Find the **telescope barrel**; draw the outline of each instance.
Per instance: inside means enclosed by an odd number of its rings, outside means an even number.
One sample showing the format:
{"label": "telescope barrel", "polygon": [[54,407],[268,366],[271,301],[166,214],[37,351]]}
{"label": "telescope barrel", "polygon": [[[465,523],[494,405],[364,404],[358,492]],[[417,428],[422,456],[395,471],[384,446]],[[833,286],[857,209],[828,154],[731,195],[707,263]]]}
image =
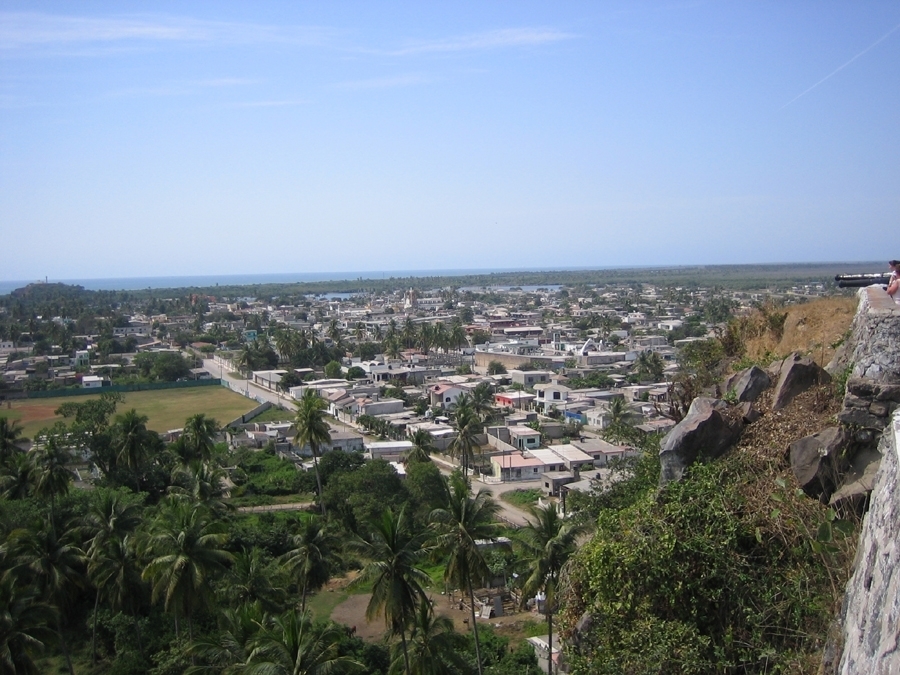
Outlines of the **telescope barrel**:
{"label": "telescope barrel", "polygon": [[887,284],[890,279],[890,273],[864,273],[860,274],[840,274],[835,276],[835,280],[840,288],[858,288],[876,284]]}

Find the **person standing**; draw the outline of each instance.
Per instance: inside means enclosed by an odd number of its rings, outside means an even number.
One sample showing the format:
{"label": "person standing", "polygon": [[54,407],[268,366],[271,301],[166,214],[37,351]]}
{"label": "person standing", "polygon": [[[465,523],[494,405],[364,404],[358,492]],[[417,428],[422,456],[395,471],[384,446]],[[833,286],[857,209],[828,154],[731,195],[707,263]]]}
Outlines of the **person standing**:
{"label": "person standing", "polygon": [[896,304],[900,304],[900,261],[896,260],[892,260],[888,263],[891,270],[891,275],[886,291]]}

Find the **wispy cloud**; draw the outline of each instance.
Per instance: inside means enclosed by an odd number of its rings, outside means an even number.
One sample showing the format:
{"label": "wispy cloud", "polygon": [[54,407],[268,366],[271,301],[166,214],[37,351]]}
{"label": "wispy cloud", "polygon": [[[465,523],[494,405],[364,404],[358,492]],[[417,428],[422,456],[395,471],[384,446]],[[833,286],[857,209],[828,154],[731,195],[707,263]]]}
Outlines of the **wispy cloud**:
{"label": "wispy cloud", "polygon": [[129,87],[111,92],[109,95],[115,97],[144,97],[181,96],[195,94],[204,90],[243,86],[255,84],[258,80],[230,77],[224,77],[199,80],[182,80],[162,83],[157,85]]}
{"label": "wispy cloud", "polygon": [[134,15],[110,17],[81,17],[52,14],[0,12],[0,51],[48,50],[73,47],[96,48],[100,46],[119,48],[124,44],[183,43],[248,43],[277,42],[301,44],[322,44],[335,34],[332,30],[320,27],[301,26],[285,27],[257,24],[206,21],[174,16]]}
{"label": "wispy cloud", "polygon": [[501,29],[461,36],[425,41],[413,41],[400,48],[387,51],[388,55],[401,56],[430,53],[441,53],[471,51],[534,46],[558,42],[575,38],[574,34],[547,28],[526,28]]}
{"label": "wispy cloud", "polygon": [[240,108],[257,108],[280,107],[304,105],[308,102],[301,100],[261,100],[259,101],[252,101],[238,102],[230,104],[229,107]]}
{"label": "wispy cloud", "polygon": [[411,86],[426,84],[433,80],[423,75],[417,74],[406,74],[390,77],[374,78],[343,82],[333,84],[331,88],[342,90],[354,90],[377,89],[391,88]]}
{"label": "wispy cloud", "polygon": [[201,80],[196,82],[197,85],[203,87],[225,87],[249,85],[258,83],[258,80],[249,79],[247,78],[224,77]]}
{"label": "wispy cloud", "polygon": [[889,37],[900,28],[899,23],[880,38],[833,71],[783,105],[780,109],[783,109],[790,105],[797,100],[813,90],[839,72],[851,64],[856,60],[874,48]]}

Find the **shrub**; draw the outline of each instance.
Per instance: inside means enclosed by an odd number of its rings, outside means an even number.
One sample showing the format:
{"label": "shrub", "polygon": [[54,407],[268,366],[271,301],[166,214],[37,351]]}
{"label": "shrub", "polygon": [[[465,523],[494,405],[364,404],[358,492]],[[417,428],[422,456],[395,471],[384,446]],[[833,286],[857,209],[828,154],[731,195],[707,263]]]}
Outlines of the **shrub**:
{"label": "shrub", "polygon": [[637,502],[621,510],[601,510],[594,538],[572,559],[563,624],[572,627],[586,609],[593,615],[593,627],[578,635],[573,664],[575,673],[693,673],[745,671],[750,672],[780,672],[819,654],[818,638],[824,635],[838,599],[835,594],[846,579],[849,552],[830,542],[825,547],[816,533],[829,518],[823,506],[784,487],[784,481],[773,482],[770,465],[748,453],[738,453],[706,465],[695,465],[683,482],[670,484],[658,494],[647,490]]}

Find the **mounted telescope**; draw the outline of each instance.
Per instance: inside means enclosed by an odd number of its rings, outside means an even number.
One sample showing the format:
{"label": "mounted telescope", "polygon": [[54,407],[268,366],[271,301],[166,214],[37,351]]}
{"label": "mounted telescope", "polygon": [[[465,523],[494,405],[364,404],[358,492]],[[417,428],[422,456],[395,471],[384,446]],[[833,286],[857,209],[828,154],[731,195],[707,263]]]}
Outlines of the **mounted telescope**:
{"label": "mounted telescope", "polygon": [[835,281],[840,288],[857,288],[864,287],[875,284],[880,284],[887,285],[890,280],[890,273],[874,273],[870,274],[839,274],[835,276]]}

